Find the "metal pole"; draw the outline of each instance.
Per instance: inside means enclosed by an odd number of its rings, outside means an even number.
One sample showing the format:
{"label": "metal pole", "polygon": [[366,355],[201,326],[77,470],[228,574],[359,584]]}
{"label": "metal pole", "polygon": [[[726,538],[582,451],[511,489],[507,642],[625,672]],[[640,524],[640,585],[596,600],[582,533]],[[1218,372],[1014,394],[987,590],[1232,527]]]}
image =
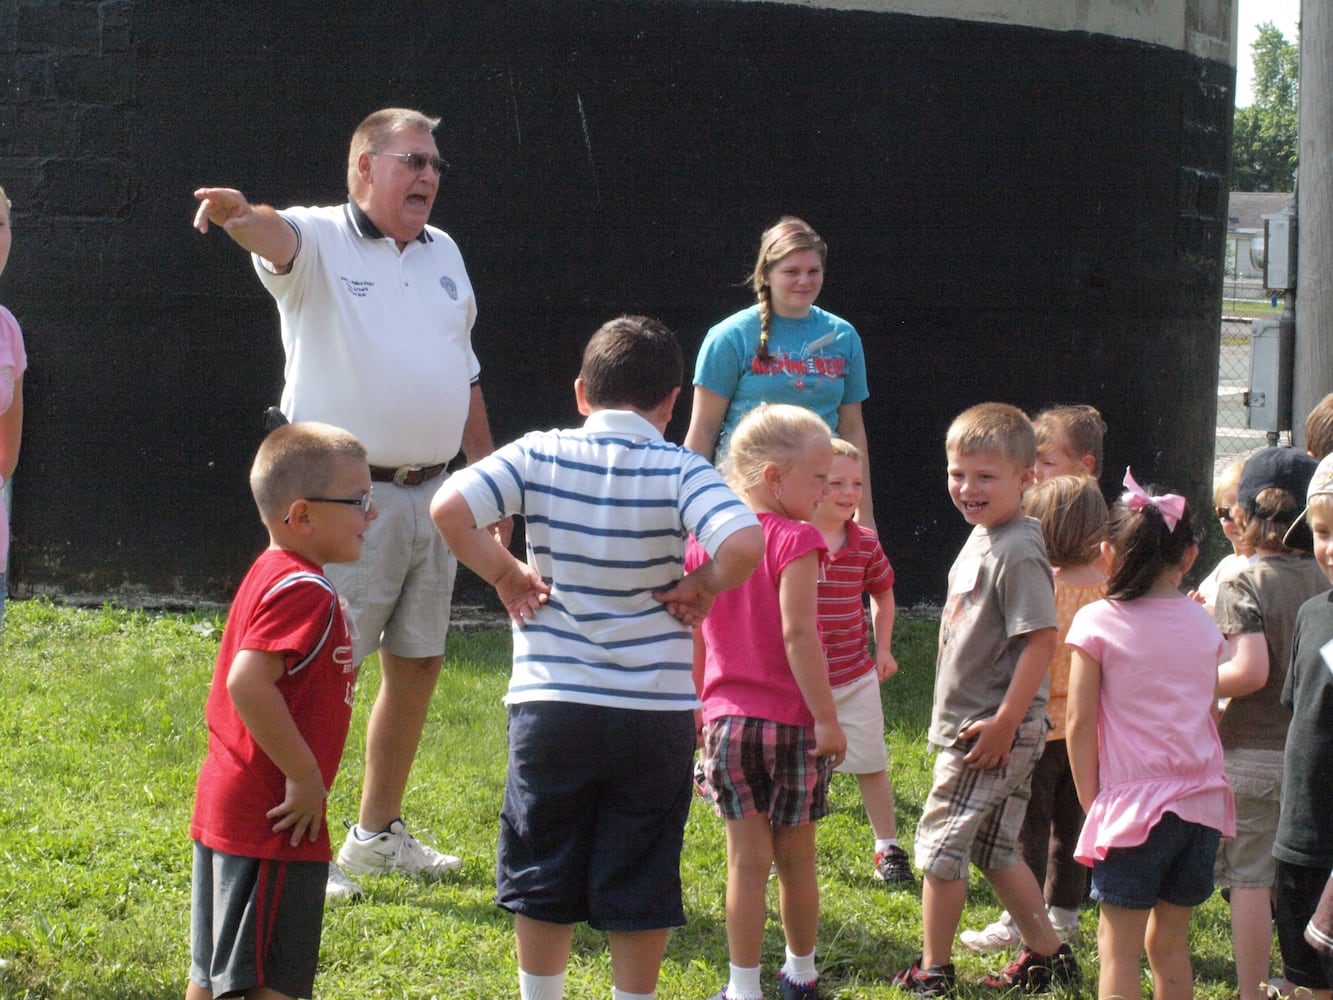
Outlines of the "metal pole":
{"label": "metal pole", "polygon": [[1293,438],[1298,445],[1304,446],[1304,422],[1311,409],[1333,388],[1333,258],[1333,7],[1328,0],[1302,0],[1299,36],[1299,161],[1297,180],[1298,229],[1295,360],[1293,394]]}

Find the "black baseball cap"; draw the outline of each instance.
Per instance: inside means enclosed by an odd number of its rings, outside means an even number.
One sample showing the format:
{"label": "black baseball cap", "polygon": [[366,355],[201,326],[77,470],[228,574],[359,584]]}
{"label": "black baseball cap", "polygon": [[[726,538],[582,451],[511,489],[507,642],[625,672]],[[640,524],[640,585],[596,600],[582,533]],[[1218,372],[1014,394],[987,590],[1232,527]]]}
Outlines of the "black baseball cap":
{"label": "black baseball cap", "polygon": [[[1257,501],[1258,494],[1267,489],[1274,488],[1284,489],[1298,499],[1305,496],[1318,463],[1307,453],[1294,447],[1275,447],[1263,448],[1245,461],[1237,494],[1237,503],[1247,514],[1289,524],[1296,520],[1299,512],[1295,507],[1282,513],[1264,509]],[[1310,549],[1313,541],[1304,534],[1298,532],[1294,540],[1285,542],[1291,548]]]}

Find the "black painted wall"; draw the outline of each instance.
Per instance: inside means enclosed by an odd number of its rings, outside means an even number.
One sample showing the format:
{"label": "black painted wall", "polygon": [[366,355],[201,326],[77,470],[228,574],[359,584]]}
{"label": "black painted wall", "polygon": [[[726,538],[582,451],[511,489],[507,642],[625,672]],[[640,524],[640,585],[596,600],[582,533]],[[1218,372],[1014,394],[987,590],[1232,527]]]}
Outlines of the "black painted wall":
{"label": "black painted wall", "polygon": [[1109,420],[1107,488],[1130,462],[1141,481],[1163,481],[1208,504],[1233,70],[1174,51],[1103,36],[758,3],[496,0],[287,3],[10,0],[0,5],[0,58],[7,94],[0,111],[0,178],[14,202],[14,248],[0,294],[23,324],[30,354],[25,445],[16,482],[11,587],[20,595],[47,591],[225,599],[264,538],[245,485],[264,406],[277,400],[282,370],[275,311],[240,251],[220,234],[192,231],[193,187],[224,183],[277,206],[342,200],[348,136],[365,112],[394,103],[444,115],[438,143],[452,165],[434,216],[461,244],[481,305],[475,337],[496,438],[576,421],[571,386],[582,341],[603,319],[628,310],[655,314],[679,332],[690,361],[709,324],[750,302],[744,286],[762,228],[786,211],[807,217],[832,246],[822,305],[854,322],[867,345],[872,396],[867,405],[878,516],[902,601],[937,600],[965,526],[944,491],[942,434],[958,409],[991,398],[1033,409],[1055,402],[1093,402]]}

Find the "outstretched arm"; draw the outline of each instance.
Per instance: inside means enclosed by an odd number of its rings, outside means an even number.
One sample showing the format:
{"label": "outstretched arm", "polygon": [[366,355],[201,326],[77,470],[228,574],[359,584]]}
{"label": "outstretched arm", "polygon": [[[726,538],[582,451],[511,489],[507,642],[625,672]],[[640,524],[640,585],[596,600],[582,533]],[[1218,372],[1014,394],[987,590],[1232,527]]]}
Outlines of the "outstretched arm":
{"label": "outstretched arm", "polygon": [[550,589],[535,568],[517,560],[488,527],[476,525],[471,509],[462,496],[450,483],[446,482],[431,501],[431,518],[456,557],[495,588],[512,620],[520,626],[535,615],[549,597]]}
{"label": "outstretched arm", "polygon": [[239,190],[224,188],[200,188],[193,193],[200,203],[194,218],[194,227],[202,233],[206,233],[210,223],[223,229],[238,245],[270,262],[279,271],[284,271],[294,260],[299,244],[296,232],[271,206],[250,204]]}

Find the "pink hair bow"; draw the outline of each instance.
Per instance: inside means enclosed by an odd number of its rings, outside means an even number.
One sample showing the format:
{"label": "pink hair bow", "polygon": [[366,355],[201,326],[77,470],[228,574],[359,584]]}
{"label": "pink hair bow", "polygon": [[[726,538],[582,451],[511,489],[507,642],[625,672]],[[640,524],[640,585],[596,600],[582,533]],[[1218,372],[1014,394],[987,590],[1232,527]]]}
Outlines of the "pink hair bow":
{"label": "pink hair bow", "polygon": [[1186,499],[1182,496],[1170,493],[1151,497],[1133,478],[1131,470],[1127,467],[1123,483],[1127,491],[1121,498],[1130,511],[1139,511],[1148,506],[1157,507],[1169,531],[1174,531],[1186,507]]}

